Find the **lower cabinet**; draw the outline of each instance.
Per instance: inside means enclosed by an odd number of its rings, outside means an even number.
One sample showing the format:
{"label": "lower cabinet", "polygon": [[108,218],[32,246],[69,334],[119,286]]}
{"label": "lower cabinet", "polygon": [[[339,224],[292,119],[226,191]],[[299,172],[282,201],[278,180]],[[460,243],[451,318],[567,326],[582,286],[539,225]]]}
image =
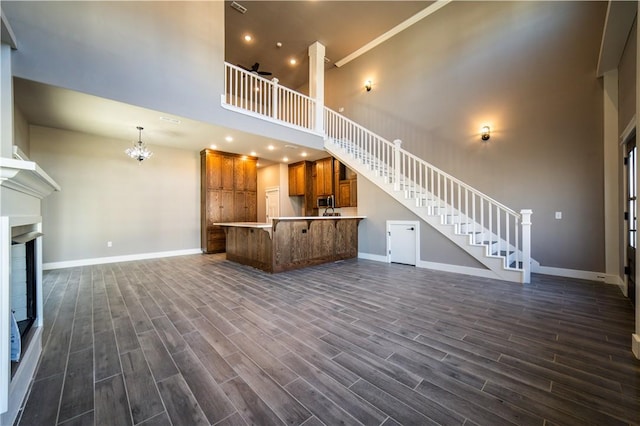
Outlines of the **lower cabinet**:
{"label": "lower cabinet", "polygon": [[236,191],[234,195],[234,222],[257,222],[257,193],[254,191]]}

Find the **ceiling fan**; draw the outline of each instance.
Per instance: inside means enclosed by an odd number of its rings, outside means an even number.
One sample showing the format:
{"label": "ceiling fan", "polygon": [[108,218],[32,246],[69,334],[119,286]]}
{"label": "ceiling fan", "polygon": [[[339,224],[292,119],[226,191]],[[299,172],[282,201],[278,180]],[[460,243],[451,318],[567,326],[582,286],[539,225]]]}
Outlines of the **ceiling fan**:
{"label": "ceiling fan", "polygon": [[260,63],[256,62],[249,68],[246,67],[239,64],[237,65],[247,71],[251,72],[255,74],[267,76],[272,74],[271,72],[265,71],[259,71]]}

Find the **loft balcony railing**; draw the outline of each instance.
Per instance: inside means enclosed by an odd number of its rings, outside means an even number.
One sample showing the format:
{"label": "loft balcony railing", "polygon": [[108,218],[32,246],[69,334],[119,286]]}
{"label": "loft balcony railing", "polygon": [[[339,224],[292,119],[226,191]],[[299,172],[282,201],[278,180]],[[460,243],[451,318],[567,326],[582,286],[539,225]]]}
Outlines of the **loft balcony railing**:
{"label": "loft balcony railing", "polygon": [[277,78],[270,80],[231,64],[225,62],[225,92],[222,101],[227,107],[240,110],[283,124],[312,131],[316,130],[315,119],[316,102],[312,98],[280,85]]}

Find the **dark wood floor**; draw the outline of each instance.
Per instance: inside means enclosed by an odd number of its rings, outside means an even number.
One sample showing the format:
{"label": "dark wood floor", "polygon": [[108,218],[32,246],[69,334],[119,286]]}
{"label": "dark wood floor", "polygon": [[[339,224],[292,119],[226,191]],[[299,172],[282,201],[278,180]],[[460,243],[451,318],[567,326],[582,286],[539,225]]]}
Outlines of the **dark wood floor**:
{"label": "dark wood floor", "polygon": [[321,424],[408,425],[449,424],[596,425],[640,424],[640,363],[629,351],[634,318],[631,306],[615,286],[535,275],[531,285],[521,285],[378,262],[355,260],[273,275],[225,261],[223,255],[181,257],[50,271],[45,274],[45,349],[37,375],[19,422],[23,425],[168,425]]}

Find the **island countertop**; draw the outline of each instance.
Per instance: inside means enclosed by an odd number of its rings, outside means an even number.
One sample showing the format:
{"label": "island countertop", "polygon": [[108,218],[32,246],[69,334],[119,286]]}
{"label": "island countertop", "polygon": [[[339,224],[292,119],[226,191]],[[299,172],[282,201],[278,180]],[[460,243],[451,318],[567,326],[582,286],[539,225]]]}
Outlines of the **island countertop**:
{"label": "island countertop", "polygon": [[[271,219],[278,222],[285,221],[314,220],[329,220],[352,219],[365,219],[367,216],[301,216],[297,217],[275,217]],[[234,227],[257,228],[267,229],[272,227],[272,223],[258,222],[217,222],[213,224],[219,226]]]}

